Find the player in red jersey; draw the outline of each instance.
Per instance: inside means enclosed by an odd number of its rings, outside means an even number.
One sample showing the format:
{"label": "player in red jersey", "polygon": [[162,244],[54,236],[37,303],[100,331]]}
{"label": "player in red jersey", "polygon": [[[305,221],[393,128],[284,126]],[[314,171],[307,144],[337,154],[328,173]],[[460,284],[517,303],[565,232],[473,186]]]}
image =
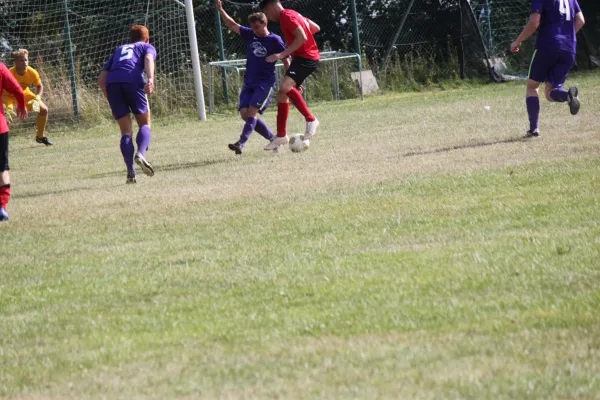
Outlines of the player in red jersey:
{"label": "player in red jersey", "polygon": [[271,21],[279,22],[288,48],[280,53],[269,56],[266,61],[275,62],[292,56],[292,62],[282,82],[277,95],[278,106],[277,123],[277,136],[264,150],[271,150],[288,143],[287,130],[287,123],[290,107],[289,99],[306,119],[306,125],[305,140],[310,140],[316,132],[319,122],[310,111],[299,90],[306,78],[314,72],[318,66],[320,58],[320,53],[313,35],[321,30],[319,26],[312,21],[295,11],[284,8],[279,0],[262,0],[259,6]]}
{"label": "player in red jersey", "polygon": [[[0,108],[0,222],[8,220],[8,215],[6,209],[10,196],[10,182],[8,156],[8,142],[9,138],[8,132],[9,130],[4,111],[4,108]],[[23,90],[20,85],[6,66],[0,62],[0,93],[5,90],[16,98],[17,106],[16,114],[18,118],[25,119],[28,115],[25,103],[25,96]]]}

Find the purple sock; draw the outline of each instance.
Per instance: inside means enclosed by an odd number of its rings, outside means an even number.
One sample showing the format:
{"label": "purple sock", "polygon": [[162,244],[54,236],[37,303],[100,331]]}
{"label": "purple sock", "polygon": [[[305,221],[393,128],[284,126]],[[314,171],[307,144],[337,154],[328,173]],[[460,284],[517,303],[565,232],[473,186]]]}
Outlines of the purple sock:
{"label": "purple sock", "polygon": [[136,141],[138,148],[138,152],[144,156],[150,144],[151,136],[151,128],[147,125],[142,125],[139,130],[136,137]]}
{"label": "purple sock", "polygon": [[256,118],[248,117],[246,121],[246,124],[244,125],[242,133],[240,137],[239,144],[242,146],[246,145],[245,144],[256,127],[257,123],[257,119]]}
{"label": "purple sock", "polygon": [[555,88],[550,92],[550,96],[555,102],[559,102],[563,103],[568,101],[568,93],[565,89],[561,88]]}
{"label": "purple sock", "polygon": [[530,130],[533,131],[539,128],[539,120],[540,106],[539,97],[534,96],[526,98],[527,111],[529,116],[530,126]]}
{"label": "purple sock", "polygon": [[135,171],[134,162],[134,153],[135,149],[133,143],[132,136],[122,136],[121,139],[120,146],[124,161],[127,167],[128,171]]}
{"label": "purple sock", "polygon": [[257,119],[256,127],[255,130],[262,136],[269,141],[271,141],[275,136],[271,130],[268,127],[263,120],[259,119]]}

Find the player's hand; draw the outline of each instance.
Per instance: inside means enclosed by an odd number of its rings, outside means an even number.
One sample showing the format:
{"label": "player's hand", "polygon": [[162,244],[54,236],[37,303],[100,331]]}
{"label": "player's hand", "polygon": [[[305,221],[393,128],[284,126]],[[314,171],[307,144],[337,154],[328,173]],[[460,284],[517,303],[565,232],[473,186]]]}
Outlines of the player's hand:
{"label": "player's hand", "polygon": [[39,95],[36,95],[34,99],[31,100],[26,104],[31,106],[32,111],[37,112],[41,111],[40,110],[40,105],[41,99]]}
{"label": "player's hand", "polygon": [[266,61],[270,63],[274,63],[278,61],[279,60],[283,59],[283,56],[282,58],[281,53],[277,53],[271,55],[266,58]]}
{"label": "player's hand", "polygon": [[28,116],[28,112],[26,108],[17,108],[16,113],[17,117],[22,120],[26,119]]}
{"label": "player's hand", "polygon": [[512,43],[510,48],[512,53],[516,53],[519,52],[521,44],[521,43],[520,43],[516,41]]}
{"label": "player's hand", "polygon": [[148,80],[144,88],[145,93],[147,94],[151,94],[153,93],[155,89],[153,80]]}
{"label": "player's hand", "polygon": [[3,104],[4,114],[7,121],[10,125],[12,123],[14,118],[16,115],[16,114],[12,107],[7,107],[6,104]]}
{"label": "player's hand", "polygon": [[217,10],[221,11],[223,10],[222,1],[220,0],[215,0],[215,3]]}
{"label": "player's hand", "polygon": [[304,92],[305,88],[303,85],[301,85],[296,89],[302,94]]}

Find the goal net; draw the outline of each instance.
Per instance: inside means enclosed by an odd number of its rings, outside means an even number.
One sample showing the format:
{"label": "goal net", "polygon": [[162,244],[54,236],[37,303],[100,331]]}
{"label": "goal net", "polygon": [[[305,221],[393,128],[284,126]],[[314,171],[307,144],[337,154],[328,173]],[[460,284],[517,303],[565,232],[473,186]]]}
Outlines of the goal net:
{"label": "goal net", "polygon": [[[362,56],[356,53],[353,44],[352,28],[349,5],[347,1],[329,2],[321,0],[282,0],[284,7],[294,9],[320,25],[321,32],[316,34],[315,38],[321,52],[321,62],[319,68],[307,80],[304,85],[306,89],[304,95],[307,100],[330,101],[349,99],[360,99],[362,94],[360,81],[362,66]],[[210,62],[209,89],[213,99],[208,108],[213,111],[226,103],[230,104],[224,108],[230,108],[236,104],[243,80],[246,50],[244,41],[237,35],[229,31],[223,24],[221,31],[223,42],[222,60]],[[257,2],[241,2],[229,0],[223,0],[224,9],[240,24],[248,26],[248,15],[258,11]],[[282,36],[279,24],[269,21],[269,30]],[[278,68],[278,81],[282,78],[282,68]],[[214,39],[218,42],[218,37]]]}
{"label": "goal net", "polygon": [[40,73],[44,89],[43,101],[49,106],[51,123],[58,121],[70,122],[77,119],[92,121],[101,118],[110,118],[110,109],[97,85],[97,78],[105,62],[118,46],[127,42],[131,26],[137,24],[147,25],[150,32],[150,42],[157,48],[156,79],[157,95],[151,98],[152,115],[195,113],[195,99],[193,75],[184,4],[176,0],[131,0],[125,1],[103,0],[93,1],[71,0],[29,0],[1,2],[0,9],[5,25],[0,34],[0,60],[9,66],[14,65],[10,52],[23,47],[29,51],[29,64]]}

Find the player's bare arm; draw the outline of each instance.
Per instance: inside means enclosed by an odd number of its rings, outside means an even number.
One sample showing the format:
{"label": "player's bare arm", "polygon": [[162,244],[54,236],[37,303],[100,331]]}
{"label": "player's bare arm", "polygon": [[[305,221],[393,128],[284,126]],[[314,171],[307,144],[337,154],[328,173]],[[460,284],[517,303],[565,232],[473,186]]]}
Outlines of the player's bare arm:
{"label": "player's bare arm", "polygon": [[102,91],[106,99],[107,98],[108,98],[106,86],[106,83],[108,76],[109,71],[103,70],[99,76],[98,79],[98,85]]}
{"label": "player's bare arm", "polygon": [[532,13],[527,24],[521,33],[517,38],[511,45],[511,51],[515,53],[519,51],[521,44],[535,33],[539,27],[541,18],[541,15],[538,13]]}
{"label": "player's bare arm", "polygon": [[290,66],[291,62],[289,57],[287,57],[281,60],[283,64],[283,70],[284,74],[287,73],[288,70]]}
{"label": "player's bare arm", "polygon": [[42,83],[39,84],[41,85],[36,86],[36,95],[40,97],[43,95],[44,88]]}
{"label": "player's bare arm", "polygon": [[321,31],[320,26],[313,21],[312,20],[308,20],[309,25],[311,34],[313,34],[313,35]]}
{"label": "player's bare arm", "polygon": [[575,15],[575,28],[576,32],[579,32],[581,28],[585,25],[585,20],[583,15],[582,12],[580,12]]}
{"label": "player's bare arm", "polygon": [[224,21],[229,30],[239,35],[240,33],[240,25],[232,18],[231,18],[223,8],[221,0],[215,0],[216,6]]}
{"label": "player's bare arm", "polygon": [[155,88],[154,85],[154,81],[155,63],[152,54],[146,54],[144,61],[144,69],[147,78],[147,82],[144,89],[147,94],[153,93]]}
{"label": "player's bare arm", "polygon": [[271,55],[265,59],[268,62],[275,62],[279,60],[282,60],[289,57],[293,53],[297,50],[301,48],[302,46],[308,39],[303,29],[299,26],[293,31],[294,37],[294,41],[284,52],[276,54]]}

